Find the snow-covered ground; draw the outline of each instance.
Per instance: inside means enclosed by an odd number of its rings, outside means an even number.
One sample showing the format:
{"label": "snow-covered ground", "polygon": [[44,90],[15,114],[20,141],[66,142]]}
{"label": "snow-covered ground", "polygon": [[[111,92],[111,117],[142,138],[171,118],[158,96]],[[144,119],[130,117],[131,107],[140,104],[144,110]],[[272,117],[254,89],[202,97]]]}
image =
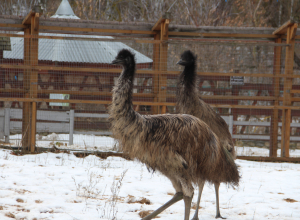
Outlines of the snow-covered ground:
{"label": "snow-covered ground", "polygon": [[[73,154],[58,153],[60,154],[48,153],[33,155],[18,156],[12,155],[12,151],[0,149],[0,220],[16,219],[41,220],[56,219],[67,220],[120,219],[125,220],[142,219],[138,214],[142,211],[149,211],[154,210],[170,199],[174,193],[174,189],[168,179],[158,173],[149,173],[144,165],[134,161],[129,161],[116,157],[109,157],[104,160],[92,155],[85,158],[76,158]],[[221,183],[220,190],[220,206],[221,214],[228,219],[255,219],[259,220],[266,219],[300,219],[300,175],[300,164],[282,163],[267,163],[235,160],[240,167],[242,177],[239,188],[234,189]],[[200,219],[215,219],[215,198],[214,187],[210,185],[205,185],[201,202]],[[160,220],[183,220],[184,204],[180,201],[159,215]],[[193,201],[195,203],[198,192],[196,189]],[[255,152],[263,149],[253,148],[250,151]],[[191,217],[195,211],[194,207],[191,212]],[[110,146],[114,144],[113,139]]]}
{"label": "snow-covered ground", "polygon": [[[104,151],[115,150],[116,143],[114,139],[110,137],[104,136],[86,135],[80,134],[74,134],[73,139],[74,145],[69,145],[69,134],[57,134],[53,133],[46,136],[37,135],[37,141],[36,143],[38,147],[47,147],[51,148],[54,144],[58,148],[62,149],[83,150]],[[242,156],[269,156],[269,149],[265,148],[249,147],[236,147],[237,155]],[[17,134],[15,135],[11,135],[10,138],[12,146],[19,146],[21,141],[21,134]],[[290,157],[300,157],[300,149],[290,149]],[[279,156],[281,155],[281,151],[282,150],[278,149],[277,154]]]}
{"label": "snow-covered ground", "polygon": [[[73,145],[69,145],[69,134],[59,134],[53,133],[46,136],[42,136],[37,134],[36,143],[37,147],[50,147],[50,148],[54,145],[59,148],[63,149],[84,150],[99,150],[103,151],[112,150],[116,143],[114,139],[110,137],[104,136],[87,135],[81,134],[74,134],[73,137]],[[11,135],[10,138],[10,143],[14,146],[19,146],[21,142],[21,134],[17,134],[15,135]]]}

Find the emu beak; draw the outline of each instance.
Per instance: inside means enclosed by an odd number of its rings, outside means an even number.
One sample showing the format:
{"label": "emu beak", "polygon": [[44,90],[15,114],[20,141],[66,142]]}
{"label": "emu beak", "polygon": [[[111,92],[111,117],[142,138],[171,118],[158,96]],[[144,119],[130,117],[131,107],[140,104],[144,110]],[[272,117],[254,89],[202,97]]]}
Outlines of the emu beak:
{"label": "emu beak", "polygon": [[185,62],[181,59],[175,64],[183,65]]}
{"label": "emu beak", "polygon": [[113,65],[118,64],[119,64],[123,61],[122,60],[116,59],[114,60],[113,60],[111,64]]}

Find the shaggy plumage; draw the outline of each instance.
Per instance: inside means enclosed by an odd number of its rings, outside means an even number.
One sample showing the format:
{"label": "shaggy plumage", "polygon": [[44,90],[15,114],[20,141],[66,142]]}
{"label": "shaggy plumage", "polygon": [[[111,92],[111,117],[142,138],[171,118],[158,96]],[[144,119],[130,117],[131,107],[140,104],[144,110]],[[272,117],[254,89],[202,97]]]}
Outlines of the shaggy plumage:
{"label": "shaggy plumage", "polygon": [[[219,171],[219,177],[212,181],[215,185],[217,198],[217,213],[216,217],[223,218],[220,214],[218,204],[219,206],[218,198],[219,184],[222,182],[229,183],[235,185],[237,185],[239,181],[239,175],[237,167],[233,161],[236,157],[236,154],[234,146],[231,135],[229,131],[228,126],[222,117],[218,114],[207,104],[199,98],[198,87],[197,89],[198,82],[196,72],[196,61],[197,57],[189,50],[183,53],[179,62],[177,63],[184,66],[184,70],[180,75],[178,79],[177,90],[177,104],[176,108],[178,113],[189,114],[195,116],[205,122],[219,138],[223,151],[222,159],[218,163],[222,163],[221,167]],[[203,187],[204,182],[199,187],[199,191],[198,203],[200,202],[201,194]],[[197,219],[198,208],[193,219]]]}
{"label": "shaggy plumage", "polygon": [[[162,115],[144,116],[134,111],[132,104],[132,97],[133,81],[135,73],[135,61],[134,56],[130,51],[123,49],[119,53],[112,64],[118,64],[123,66],[123,70],[113,90],[112,104],[109,110],[112,134],[119,142],[121,149],[124,153],[128,153],[130,157],[138,160],[145,164],[152,169],[160,172],[170,179],[176,191],[175,196],[167,203],[153,213],[142,219],[146,220],[151,219],[169,206],[183,198],[185,203],[185,220],[189,220],[190,207],[194,189],[192,183],[196,184],[202,180],[214,182],[220,179],[230,182],[233,180],[224,175],[223,169],[227,169],[226,163],[219,158],[226,158],[226,151],[220,146],[218,138],[203,121],[193,116],[184,114],[177,114],[173,115],[169,114]],[[230,156],[227,163],[234,163]]]}

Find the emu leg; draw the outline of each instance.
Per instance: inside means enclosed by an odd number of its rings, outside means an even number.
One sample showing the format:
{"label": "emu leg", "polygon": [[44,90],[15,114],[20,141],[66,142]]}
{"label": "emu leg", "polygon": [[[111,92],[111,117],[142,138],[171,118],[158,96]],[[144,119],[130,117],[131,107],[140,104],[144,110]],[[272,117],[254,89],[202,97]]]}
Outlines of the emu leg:
{"label": "emu leg", "polygon": [[219,189],[220,183],[216,183],[214,184],[215,186],[216,202],[216,214],[215,218],[220,218],[225,219],[227,218],[223,218],[220,213],[219,204]]}
{"label": "emu leg", "polygon": [[143,220],[149,220],[155,217],[163,211],[175,203],[181,200],[182,198],[183,200],[183,194],[182,192],[178,192],[173,196],[174,197],[162,206],[147,216],[142,219]]}
{"label": "emu leg", "polygon": [[183,197],[185,205],[185,215],[184,220],[189,220],[191,206],[192,198],[194,197],[184,196]]}
{"label": "emu leg", "polygon": [[193,220],[199,220],[198,216],[198,212],[200,204],[201,197],[205,181],[201,181],[203,182],[199,183],[198,190],[199,188],[199,195],[198,193],[197,203],[196,210],[192,219]]}

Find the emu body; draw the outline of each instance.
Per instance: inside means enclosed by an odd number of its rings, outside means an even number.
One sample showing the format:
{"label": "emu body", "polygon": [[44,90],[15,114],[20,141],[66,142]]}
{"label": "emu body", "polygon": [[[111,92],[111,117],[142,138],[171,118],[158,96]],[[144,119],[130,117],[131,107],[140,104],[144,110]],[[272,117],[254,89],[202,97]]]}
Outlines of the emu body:
{"label": "emu body", "polygon": [[[233,161],[236,157],[233,141],[227,125],[223,118],[219,115],[207,104],[199,98],[197,85],[196,64],[196,56],[190,51],[185,51],[181,56],[180,60],[177,64],[183,65],[184,69],[178,78],[177,91],[177,104],[176,108],[178,113],[190,114],[204,121],[219,138],[221,147],[225,153],[220,160],[222,164],[219,172],[219,176],[215,178],[213,182],[215,186],[216,198],[216,218],[222,218],[219,208],[219,186],[221,182],[237,185],[239,181],[239,174],[236,165]],[[204,184],[204,180],[199,182],[199,193],[196,211],[193,220],[198,220],[198,210],[200,203],[201,195]]]}
{"label": "emu body", "polygon": [[214,182],[220,168],[220,158],[224,156],[225,151],[220,146],[218,138],[204,122],[194,116],[182,114],[171,115],[171,114],[147,116],[141,115],[133,110],[132,101],[132,97],[133,81],[135,73],[135,64],[134,55],[129,51],[124,49],[120,51],[113,63],[118,64],[123,66],[123,70],[113,90],[112,104],[109,110],[112,134],[119,142],[120,147],[123,152],[128,153],[131,158],[134,158],[145,164],[154,171],[158,171],[170,179],[176,191],[176,193],[172,199],[164,205],[143,219],[147,220],[151,219],[176,202],[183,199],[185,204],[185,211],[184,220],[189,220],[190,208],[194,190],[192,184],[197,184],[202,180]]}

